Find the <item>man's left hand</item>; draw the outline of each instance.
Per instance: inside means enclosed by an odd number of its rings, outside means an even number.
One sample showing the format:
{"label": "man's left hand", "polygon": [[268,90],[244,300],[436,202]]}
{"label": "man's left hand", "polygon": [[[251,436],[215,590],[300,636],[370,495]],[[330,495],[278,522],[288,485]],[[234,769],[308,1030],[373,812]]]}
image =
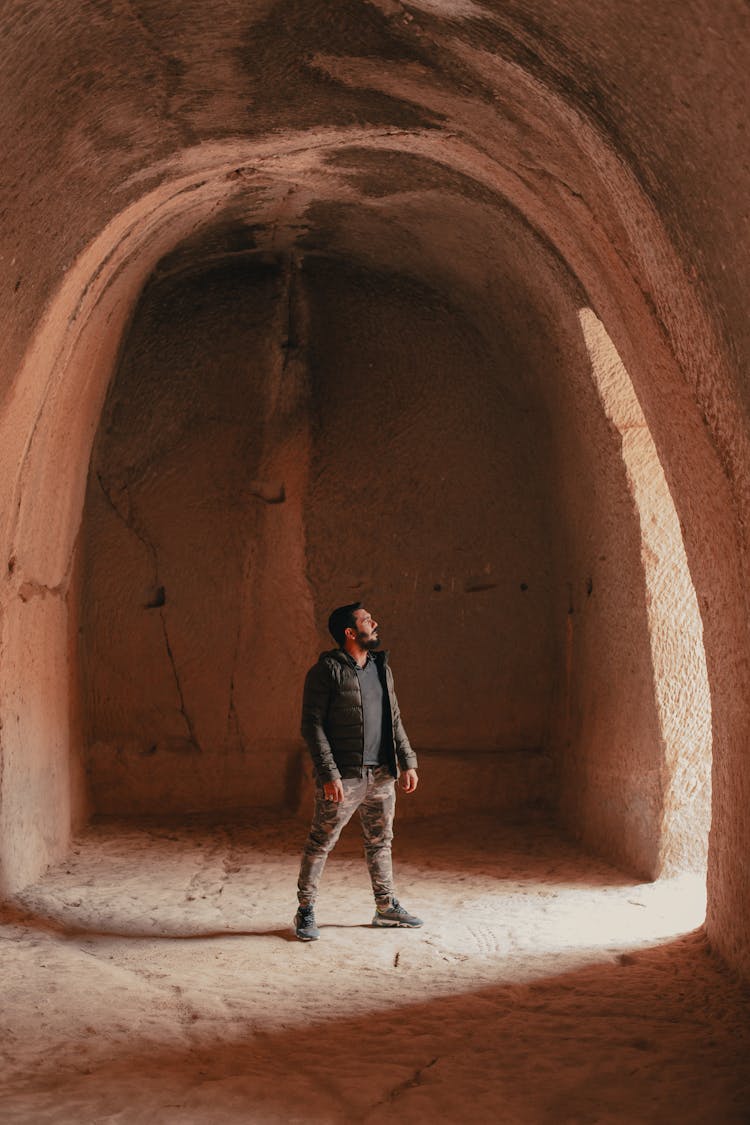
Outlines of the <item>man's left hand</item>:
{"label": "man's left hand", "polygon": [[418,783],[418,777],[416,769],[411,768],[403,771],[400,776],[400,784],[405,793],[412,793],[416,790]]}

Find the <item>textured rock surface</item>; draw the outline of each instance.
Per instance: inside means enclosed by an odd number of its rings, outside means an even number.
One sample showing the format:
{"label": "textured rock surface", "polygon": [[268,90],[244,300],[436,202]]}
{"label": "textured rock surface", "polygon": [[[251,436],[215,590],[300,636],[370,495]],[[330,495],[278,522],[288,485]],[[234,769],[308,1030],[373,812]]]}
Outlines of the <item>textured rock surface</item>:
{"label": "textured rock surface", "polygon": [[[446,301],[398,276],[378,276],[316,263],[290,280],[269,270],[193,275],[176,289],[164,283],[151,289],[129,335],[92,463],[86,511],[83,636],[94,809],[107,812],[152,812],[282,803],[298,744],[300,689],[307,666],[332,642],[319,629],[334,604],[365,597],[380,620],[386,643],[394,645],[399,694],[414,745],[430,749],[529,751],[545,743],[552,686],[550,568],[544,489],[544,434],[513,397],[514,370],[501,347],[496,358]],[[429,679],[442,685],[437,694],[424,679],[425,653],[429,653]]]}
{"label": "textured rock surface", "polygon": [[[555,757],[564,817],[591,845],[647,876],[659,873],[670,855],[693,859],[677,837],[693,830],[669,802],[691,800],[669,700],[690,695],[659,681],[639,503],[622,458],[622,439],[595,390],[578,314],[591,307],[628,371],[676,510],[703,628],[713,739],[713,818],[709,859],[708,937],[733,965],[750,972],[750,840],[749,702],[746,586],[748,507],[747,141],[748,12],[738,0],[621,4],[364,1],[81,3],[12,6],[3,16],[1,131],[4,155],[0,359],[0,509],[2,513],[0,882],[19,887],[67,849],[71,826],[86,815],[81,750],[107,766],[92,789],[100,806],[115,781],[166,800],[171,761],[182,755],[194,772],[177,804],[199,785],[225,804],[239,777],[260,783],[257,747],[291,751],[293,682],[320,642],[320,620],[341,580],[332,548],[338,513],[362,502],[386,534],[349,553],[340,576],[383,607],[417,733],[428,748],[530,750],[541,745]],[[352,422],[394,471],[360,484],[344,471]],[[378,369],[375,415],[362,415],[370,362]],[[269,801],[283,800],[287,774],[275,769]],[[122,414],[132,432],[117,431],[116,396],[127,385]],[[443,673],[459,652],[466,684]],[[431,658],[415,655],[421,629]],[[159,349],[169,339],[180,368]],[[249,600],[233,617],[231,597]]]}

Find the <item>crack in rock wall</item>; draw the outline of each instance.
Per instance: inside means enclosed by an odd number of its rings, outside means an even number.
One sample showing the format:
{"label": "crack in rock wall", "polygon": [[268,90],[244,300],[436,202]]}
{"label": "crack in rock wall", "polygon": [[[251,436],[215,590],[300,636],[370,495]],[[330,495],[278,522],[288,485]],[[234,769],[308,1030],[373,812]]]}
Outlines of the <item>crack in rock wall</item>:
{"label": "crack in rock wall", "polygon": [[300,560],[304,551],[299,511],[306,478],[306,370],[298,359],[289,359],[288,286],[280,270],[230,266],[153,286],[140,304],[110,393],[92,463],[83,536],[82,640],[92,802],[98,812],[166,812],[283,802],[286,771],[278,763],[296,742],[297,693],[305,664],[296,644],[310,610]]}

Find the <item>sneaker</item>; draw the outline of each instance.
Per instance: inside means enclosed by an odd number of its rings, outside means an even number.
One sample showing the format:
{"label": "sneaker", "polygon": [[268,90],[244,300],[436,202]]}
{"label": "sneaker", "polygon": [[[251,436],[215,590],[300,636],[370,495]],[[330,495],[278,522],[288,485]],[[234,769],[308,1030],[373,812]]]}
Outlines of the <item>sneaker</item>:
{"label": "sneaker", "polygon": [[294,918],[293,923],[295,930],[296,937],[302,941],[311,941],[318,940],[320,936],[320,932],[315,923],[314,908],[311,906],[300,906]]}
{"label": "sneaker", "polygon": [[408,913],[402,905],[394,898],[389,906],[384,908],[378,907],[372,921],[372,927],[401,927],[415,928],[423,926],[423,921],[419,918]]}

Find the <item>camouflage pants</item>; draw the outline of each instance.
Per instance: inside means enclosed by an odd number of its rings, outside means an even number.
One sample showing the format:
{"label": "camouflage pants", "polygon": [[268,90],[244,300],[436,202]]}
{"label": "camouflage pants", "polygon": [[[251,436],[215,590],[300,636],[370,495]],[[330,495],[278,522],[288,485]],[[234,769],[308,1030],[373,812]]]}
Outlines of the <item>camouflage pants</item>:
{"label": "camouflage pants", "polygon": [[329,854],[338,840],[342,830],[358,809],[361,822],[365,854],[376,903],[380,906],[388,905],[394,894],[391,852],[395,806],[395,781],[387,767],[365,768],[363,778],[343,779],[344,799],[339,802],[325,800],[322,786],[317,783],[313,820],[303,853],[298,882],[298,900],[301,905],[312,905],[315,901],[321,877]]}

